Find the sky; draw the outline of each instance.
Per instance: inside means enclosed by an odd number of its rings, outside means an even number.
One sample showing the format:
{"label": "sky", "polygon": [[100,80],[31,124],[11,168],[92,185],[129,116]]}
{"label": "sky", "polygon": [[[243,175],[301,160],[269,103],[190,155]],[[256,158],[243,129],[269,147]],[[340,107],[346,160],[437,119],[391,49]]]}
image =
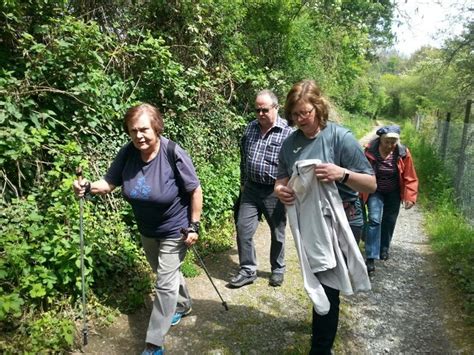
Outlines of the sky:
{"label": "sky", "polygon": [[[467,4],[470,1],[460,0],[395,0],[399,9],[396,13],[400,26],[397,21],[392,28],[398,39],[394,46],[395,49],[402,54],[409,56],[424,45],[428,45],[440,48],[446,38],[455,35],[459,35],[463,28],[459,20],[453,25],[449,18],[459,13],[459,5]],[[440,30],[444,32],[444,36],[439,34]],[[437,40],[433,39],[436,35],[439,39]]]}

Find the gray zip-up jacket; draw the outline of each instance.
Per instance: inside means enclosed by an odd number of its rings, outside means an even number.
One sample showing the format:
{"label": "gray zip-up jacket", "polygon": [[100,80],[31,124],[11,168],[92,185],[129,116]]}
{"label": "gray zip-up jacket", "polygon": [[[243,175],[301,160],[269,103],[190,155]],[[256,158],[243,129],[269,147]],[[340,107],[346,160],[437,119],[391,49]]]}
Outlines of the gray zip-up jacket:
{"label": "gray zip-up jacket", "polygon": [[357,291],[366,291],[371,289],[370,282],[364,260],[358,247],[349,225],[338,190],[335,183],[321,183],[314,174],[314,166],[322,162],[317,159],[297,161],[294,166],[293,174],[289,181],[289,185],[295,192],[296,197],[295,204],[287,207],[288,218],[294,239],[300,262],[305,289],[312,301],[316,312],[323,315],[328,313],[330,305],[321,283],[332,288],[340,290],[342,294],[350,295]]}

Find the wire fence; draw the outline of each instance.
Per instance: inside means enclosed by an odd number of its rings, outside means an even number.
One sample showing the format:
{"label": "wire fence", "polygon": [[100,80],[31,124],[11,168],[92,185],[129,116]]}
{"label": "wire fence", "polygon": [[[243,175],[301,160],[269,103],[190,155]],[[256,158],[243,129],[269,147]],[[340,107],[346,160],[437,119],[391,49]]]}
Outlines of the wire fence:
{"label": "wire fence", "polygon": [[[473,197],[474,185],[474,124],[470,122],[472,100],[467,100],[466,107],[464,113],[464,121],[458,117],[451,117],[451,113],[447,113],[444,118],[438,117],[435,124],[435,131],[432,137],[432,145],[438,148],[438,153],[443,162],[447,173],[451,176],[458,200],[461,209],[472,225],[474,225],[474,201]],[[421,129],[424,121],[422,116],[415,116],[415,125],[417,130]]]}

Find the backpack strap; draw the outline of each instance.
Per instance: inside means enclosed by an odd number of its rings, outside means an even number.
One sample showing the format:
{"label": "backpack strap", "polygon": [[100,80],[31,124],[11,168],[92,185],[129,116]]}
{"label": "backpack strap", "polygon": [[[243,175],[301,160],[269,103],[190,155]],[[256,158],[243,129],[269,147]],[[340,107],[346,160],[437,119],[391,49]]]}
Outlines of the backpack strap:
{"label": "backpack strap", "polygon": [[167,151],[166,151],[168,159],[172,168],[176,175],[177,168],[176,163],[176,159],[175,150],[176,144],[174,141],[170,140],[169,141],[167,147]]}
{"label": "backpack strap", "polygon": [[170,139],[169,140],[166,151],[167,157],[174,174],[178,187],[180,191],[185,191],[176,163],[176,152],[175,154],[176,143]]}

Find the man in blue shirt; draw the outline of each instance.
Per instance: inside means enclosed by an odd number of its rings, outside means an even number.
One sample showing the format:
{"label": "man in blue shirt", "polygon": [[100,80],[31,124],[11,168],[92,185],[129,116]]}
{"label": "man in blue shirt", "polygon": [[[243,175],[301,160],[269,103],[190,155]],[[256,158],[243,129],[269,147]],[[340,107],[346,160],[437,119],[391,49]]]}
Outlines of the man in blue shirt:
{"label": "man in blue shirt", "polygon": [[271,236],[270,261],[272,274],[269,282],[271,286],[281,286],[285,269],[284,254],[286,219],[285,207],[275,195],[273,189],[277,174],[278,156],[282,143],[292,130],[278,114],[278,100],[275,94],[269,90],[263,90],[257,94],[255,105],[256,119],[247,125],[241,141],[241,196],[236,225],[240,270],[230,281],[229,286],[236,288],[252,283],[256,278],[257,264],[255,246],[253,240],[259,221],[258,214],[263,214],[270,228]]}

